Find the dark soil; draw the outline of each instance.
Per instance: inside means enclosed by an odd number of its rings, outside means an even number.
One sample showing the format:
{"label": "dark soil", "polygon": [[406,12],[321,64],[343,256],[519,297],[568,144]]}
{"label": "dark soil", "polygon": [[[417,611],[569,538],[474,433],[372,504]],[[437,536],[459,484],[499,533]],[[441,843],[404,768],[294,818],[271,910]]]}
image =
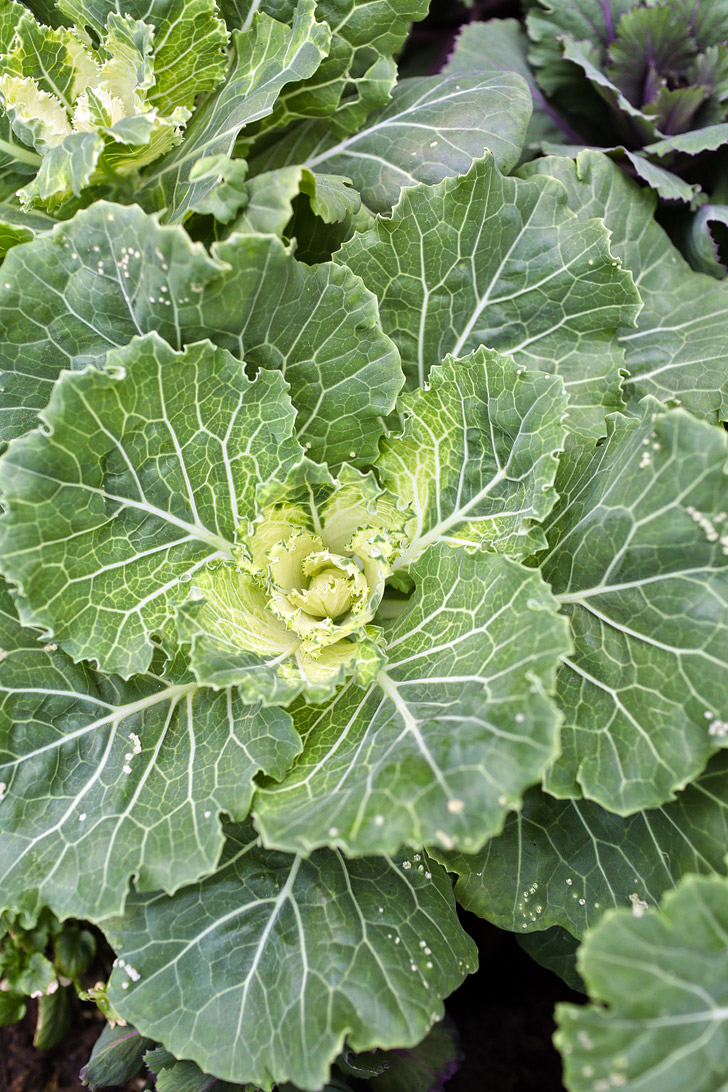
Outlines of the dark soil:
{"label": "dark soil", "polygon": [[[554,1002],[561,1000],[582,1001],[556,976],[537,965],[516,943],[514,937],[466,913],[462,923],[478,944],[480,952],[480,973],[469,978],[448,1004],[448,1011],[458,1027],[464,1060],[458,1072],[447,1084],[447,1092],[563,1092],[560,1059],[552,1044]],[[20,1024],[0,1029],[0,1092],[83,1092],[78,1073],[87,1060],[104,1023],[101,1015],[90,1006],[80,1007],[76,1026],[65,1042],[52,1051],[38,1052],[32,1045],[35,1014],[34,1005]],[[114,1092],[140,1092],[145,1082],[139,1079]]]}
{"label": "dark soil", "polygon": [[550,1040],[554,1030],[553,1009],[558,1000],[583,1003],[584,997],[570,989],[559,977],[535,963],[519,946],[512,934],[504,932],[468,913],[460,912],[462,924],[479,946],[480,971],[468,979],[447,1004],[448,1011],[458,1028],[463,1058],[458,1072],[446,1085],[447,1092],[563,1092],[561,1058]]}
{"label": "dark soil", "polygon": [[[15,1025],[0,1028],[0,1092],[85,1092],[79,1078],[79,1071],[88,1060],[94,1044],[104,1026],[104,1020],[99,1011],[92,1006],[79,1006],[77,1023],[65,1041],[51,1051],[37,1051],[32,1044],[36,1014],[36,1004],[31,1004],[23,1021]],[[139,1092],[145,1083],[142,1079],[117,1089],[110,1089],[109,1092]]]}

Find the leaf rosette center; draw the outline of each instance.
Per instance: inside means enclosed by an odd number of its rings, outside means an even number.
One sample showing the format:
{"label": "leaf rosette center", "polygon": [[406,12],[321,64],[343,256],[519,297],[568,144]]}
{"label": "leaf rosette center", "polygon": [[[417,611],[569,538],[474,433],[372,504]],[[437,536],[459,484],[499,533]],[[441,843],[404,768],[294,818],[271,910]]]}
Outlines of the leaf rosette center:
{"label": "leaf rosette center", "polygon": [[195,576],[191,595],[179,612],[179,625],[192,646],[192,664],[201,682],[214,685],[238,685],[251,699],[286,703],[301,692],[313,703],[326,699],[345,678],[353,675],[364,685],[384,663],[380,630],[372,624],[380,606],[388,577],[405,541],[404,529],[409,516],[368,477],[346,467],[337,481],[323,469],[305,461],[286,485],[263,486],[257,521],[241,527],[233,561],[215,561]]}
{"label": "leaf rosette center", "polygon": [[[325,535],[297,525],[289,535],[271,546],[266,553],[264,567],[257,568],[253,558],[260,560],[261,548],[254,534],[249,557],[248,570],[253,578],[267,593],[269,609],[291,632],[297,634],[303,651],[312,653],[354,634],[373,619],[382,597],[387,568],[376,541],[380,534],[376,529],[364,528],[347,544],[339,544],[336,552],[327,546]],[[265,517],[259,533],[266,538],[266,521]],[[280,517],[273,514],[269,521],[276,526]],[[296,519],[296,511],[290,515]]]}

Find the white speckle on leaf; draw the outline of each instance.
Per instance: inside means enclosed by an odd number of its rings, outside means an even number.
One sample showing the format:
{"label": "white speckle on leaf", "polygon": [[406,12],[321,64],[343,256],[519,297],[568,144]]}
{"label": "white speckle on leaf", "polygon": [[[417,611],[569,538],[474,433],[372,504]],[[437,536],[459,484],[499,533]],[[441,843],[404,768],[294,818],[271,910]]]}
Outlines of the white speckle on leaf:
{"label": "white speckle on leaf", "polygon": [[447,810],[453,814],[458,814],[462,812],[465,806],[465,802],[461,799],[455,798],[448,801]]}
{"label": "white speckle on leaf", "polygon": [[629,895],[630,904],[631,903],[634,916],[639,918],[643,916],[646,909],[648,909],[648,903],[640,898],[636,892]]}

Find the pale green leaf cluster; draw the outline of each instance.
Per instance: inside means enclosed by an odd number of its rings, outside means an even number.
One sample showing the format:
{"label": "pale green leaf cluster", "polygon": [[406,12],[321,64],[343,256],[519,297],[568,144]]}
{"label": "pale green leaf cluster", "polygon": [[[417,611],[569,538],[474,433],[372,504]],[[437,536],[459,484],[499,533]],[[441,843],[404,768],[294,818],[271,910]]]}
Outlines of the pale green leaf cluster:
{"label": "pale green leaf cluster", "polygon": [[[4,34],[5,51],[0,58],[0,100],[14,137],[34,153],[40,170],[18,193],[24,205],[53,208],[95,183],[139,170],[178,143],[198,92],[215,86],[224,75],[227,35],[211,0],[195,4],[196,11],[179,1],[160,25],[135,18],[127,8],[121,13],[110,6],[70,2],[64,13],[77,20],[78,30],[40,25],[28,11],[18,19],[13,39]],[[95,46],[84,27],[91,25],[99,38]],[[192,51],[196,55],[193,66],[187,58]]]}

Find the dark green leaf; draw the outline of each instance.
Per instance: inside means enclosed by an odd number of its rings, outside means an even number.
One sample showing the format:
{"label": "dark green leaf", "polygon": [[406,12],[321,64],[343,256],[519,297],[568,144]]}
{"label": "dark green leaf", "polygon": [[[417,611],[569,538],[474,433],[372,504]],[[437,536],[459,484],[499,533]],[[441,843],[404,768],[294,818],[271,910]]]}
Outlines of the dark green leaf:
{"label": "dark green leaf", "polygon": [[414,1046],[442,1015],[442,1001],[475,965],[475,947],[458,925],[447,873],[432,864],[430,873],[407,872],[386,857],[347,861],[337,851],[323,850],[307,859],[259,849],[253,830],[248,827],[234,830],[217,874],[170,897],[156,895],[132,898],[123,917],[107,923],[107,930],[120,958],[110,982],[110,998],[117,1009],[177,1055],[184,1055],[228,1081],[251,1082],[265,1089],[287,1080],[310,1089],[322,1086],[345,1040],[354,1052],[393,1046]]}
{"label": "dark green leaf", "polygon": [[121,1084],[131,1080],[142,1071],[144,1053],[154,1045],[153,1041],[145,1038],[133,1027],[121,1025],[113,1027],[107,1024],[94,1046],[90,1060],[82,1069],[80,1073],[81,1083],[97,1092],[111,1085]]}

